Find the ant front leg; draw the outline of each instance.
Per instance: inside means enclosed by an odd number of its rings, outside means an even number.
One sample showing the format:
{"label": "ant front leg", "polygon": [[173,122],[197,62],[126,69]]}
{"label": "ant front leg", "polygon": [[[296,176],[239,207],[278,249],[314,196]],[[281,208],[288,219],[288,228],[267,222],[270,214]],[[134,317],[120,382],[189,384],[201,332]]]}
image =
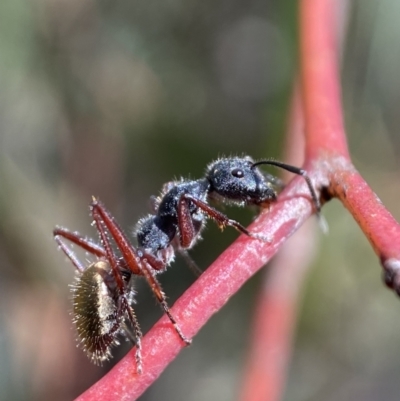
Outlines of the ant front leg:
{"label": "ant front leg", "polygon": [[188,194],[183,194],[179,200],[178,207],[178,213],[179,227],[181,231],[181,239],[188,241],[195,232],[189,209],[189,202],[193,203],[203,211],[207,216],[209,218],[216,222],[218,226],[222,229],[229,226],[234,228],[241,233],[253,238],[267,242],[271,242],[271,239],[259,234],[250,232],[242,225],[238,222],[232,219],[230,219],[224,214],[209,205],[205,202]]}
{"label": "ant front leg", "polygon": [[171,313],[164,294],[160,285],[155,276],[154,271],[158,271],[166,267],[161,261],[154,256],[145,252],[134,248],[118,224],[102,203],[94,197],[91,206],[92,215],[100,234],[104,246],[108,242],[105,228],[107,229],[121,253],[124,261],[129,268],[134,274],[144,276],[146,279],[161,306],[173,325],[175,330],[183,342],[189,345],[192,341],[184,336],[177,323]]}

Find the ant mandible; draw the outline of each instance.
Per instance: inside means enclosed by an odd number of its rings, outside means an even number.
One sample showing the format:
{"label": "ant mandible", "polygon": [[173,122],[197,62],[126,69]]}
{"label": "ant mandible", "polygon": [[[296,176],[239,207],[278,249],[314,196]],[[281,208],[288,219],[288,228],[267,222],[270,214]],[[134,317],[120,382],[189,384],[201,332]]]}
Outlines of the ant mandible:
{"label": "ant mandible", "polygon": [[[164,185],[160,197],[153,198],[153,213],[139,220],[136,230],[137,247],[133,246],[111,214],[97,198],[93,198],[89,208],[101,241],[101,246],[77,233],[61,227],[56,227],[53,232],[55,240],[76,268],[78,272],[77,281],[72,287],[74,308],[73,315],[79,338],[83,348],[94,363],[101,363],[111,357],[111,347],[118,344],[117,335],[122,334],[136,343],[136,360],[138,373],[142,372],[141,343],[141,331],[132,306],[135,294],[132,285],[132,276],[144,276],[161,306],[173,325],[176,332],[183,342],[189,345],[192,341],[185,337],[171,313],[156,275],[166,270],[174,258],[176,251],[183,255],[192,267],[196,267],[186,252],[195,245],[208,218],[215,221],[220,228],[229,226],[250,237],[266,241],[270,241],[261,235],[249,231],[238,222],[229,218],[209,204],[210,199],[238,206],[254,205],[267,206],[277,198],[276,187],[281,187],[282,183],[279,179],[269,174],[261,172],[258,167],[262,165],[270,165],[281,168],[303,177],[307,183],[316,212],[320,213],[320,203],[311,181],[305,170],[277,161],[269,159],[254,162],[251,157],[238,157],[222,158],[208,165],[203,179],[173,181]],[[85,268],[69,247],[64,243],[63,239],[70,241],[99,259]],[[120,255],[115,254],[109,236],[111,237]]]}

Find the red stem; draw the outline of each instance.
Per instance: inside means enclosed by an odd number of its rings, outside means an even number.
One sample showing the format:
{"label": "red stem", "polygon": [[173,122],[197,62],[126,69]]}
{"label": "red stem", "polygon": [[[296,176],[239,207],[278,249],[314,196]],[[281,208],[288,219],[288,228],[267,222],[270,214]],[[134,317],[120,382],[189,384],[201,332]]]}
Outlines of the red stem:
{"label": "red stem", "polygon": [[301,48],[302,93],[304,105],[306,128],[306,159],[317,159],[325,152],[342,155],[349,158],[345,133],[344,129],[340,96],[340,81],[338,72],[337,25],[336,18],[340,0],[302,0],[300,10]]}
{"label": "red stem", "polygon": [[370,242],[380,260],[385,272],[385,280],[388,286],[400,293],[400,226],[394,218],[383,205],[380,200],[360,175],[349,166],[346,168],[340,168],[344,164],[340,162],[340,166],[332,173],[331,180],[331,190],[333,195],[338,197],[353,216]]}

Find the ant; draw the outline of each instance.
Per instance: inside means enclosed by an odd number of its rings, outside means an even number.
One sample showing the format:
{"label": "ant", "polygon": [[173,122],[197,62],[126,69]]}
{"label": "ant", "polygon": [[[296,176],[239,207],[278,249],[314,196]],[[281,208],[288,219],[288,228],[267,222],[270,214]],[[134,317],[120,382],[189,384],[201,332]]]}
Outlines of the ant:
{"label": "ant", "polygon": [[[252,158],[245,156],[218,159],[207,166],[205,176],[197,180],[184,180],[168,182],[163,187],[159,197],[152,197],[153,213],[139,220],[136,229],[137,247],[133,245],[108,210],[98,199],[93,197],[90,207],[90,211],[101,241],[101,245],[65,228],[56,227],[53,232],[56,241],[78,271],[76,283],[72,287],[74,321],[82,347],[92,361],[97,364],[109,359],[111,355],[111,348],[119,343],[116,337],[120,334],[129,338],[137,347],[136,352],[137,372],[142,373],[141,342],[142,334],[132,306],[136,295],[132,286],[133,276],[144,276],[179,337],[186,344],[190,344],[191,340],[185,337],[171,313],[160,285],[156,276],[167,269],[174,259],[175,251],[180,252],[193,269],[198,269],[186,252],[195,245],[205,225],[207,219],[213,220],[222,229],[228,225],[241,233],[258,240],[269,241],[266,237],[249,231],[237,221],[231,219],[207,203],[212,200],[239,206],[255,205],[264,207],[277,200],[276,187],[283,187],[282,181],[270,174],[261,172],[258,167],[262,165],[272,165],[303,177],[307,183],[316,212],[320,213],[321,205],[311,181],[305,170],[277,161],[268,159],[255,162]],[[63,240],[68,240],[99,259],[85,267]],[[114,252],[111,239],[119,252],[120,256]]]}

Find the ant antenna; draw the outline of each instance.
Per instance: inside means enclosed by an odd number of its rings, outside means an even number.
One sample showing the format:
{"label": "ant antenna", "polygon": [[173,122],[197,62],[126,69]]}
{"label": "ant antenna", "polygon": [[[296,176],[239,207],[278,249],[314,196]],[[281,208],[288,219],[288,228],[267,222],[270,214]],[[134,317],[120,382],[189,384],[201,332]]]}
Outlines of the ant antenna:
{"label": "ant antenna", "polygon": [[324,233],[328,232],[328,227],[326,222],[324,218],[322,217],[321,212],[321,204],[319,198],[318,198],[313,185],[310,178],[305,170],[294,166],[271,159],[266,159],[254,163],[251,167],[253,170],[256,166],[263,165],[271,165],[301,176],[304,178],[310,191],[313,202],[315,206],[320,225]]}

